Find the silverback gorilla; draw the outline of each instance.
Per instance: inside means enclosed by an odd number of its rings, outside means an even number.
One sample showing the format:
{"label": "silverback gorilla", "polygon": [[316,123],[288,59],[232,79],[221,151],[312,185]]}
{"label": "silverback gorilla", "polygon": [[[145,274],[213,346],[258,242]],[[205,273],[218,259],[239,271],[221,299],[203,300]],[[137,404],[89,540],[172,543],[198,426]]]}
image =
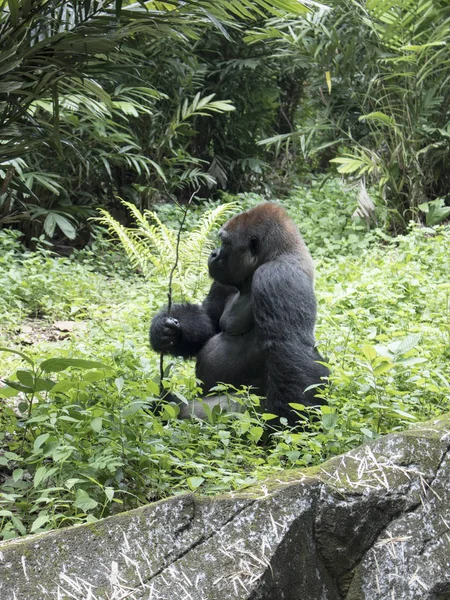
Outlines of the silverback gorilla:
{"label": "silverback gorilla", "polygon": [[297,228],[283,208],[268,201],[230,219],[220,230],[221,246],[213,251],[208,260],[209,274],[214,280],[207,296],[201,305],[191,304],[174,304],[169,316],[164,309],[153,318],[150,330],[150,342],[153,349],[185,357],[197,356],[196,375],[202,381],[205,394],[219,382],[236,386],[253,386],[258,394],[266,397],[265,410],[286,418],[295,424],[296,416],[288,403],[297,403],[309,406],[322,403],[315,397],[316,389],[306,390],[310,386],[321,383],[329,374],[328,368],[318,362],[323,360],[315,347],[316,298],[314,292],[314,268],[310,254]]}

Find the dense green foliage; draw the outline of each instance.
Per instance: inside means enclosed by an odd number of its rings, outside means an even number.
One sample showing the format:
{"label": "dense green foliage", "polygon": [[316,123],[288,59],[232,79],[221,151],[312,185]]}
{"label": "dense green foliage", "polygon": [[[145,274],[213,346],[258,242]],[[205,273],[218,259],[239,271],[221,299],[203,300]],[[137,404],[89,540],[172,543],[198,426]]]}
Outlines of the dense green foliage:
{"label": "dense green foliage", "polygon": [[[4,381],[0,393],[0,527],[3,538],[88,521],[165,496],[191,490],[209,494],[240,488],[288,466],[311,466],[367,440],[438,414],[450,407],[449,359],[450,287],[448,281],[449,227],[412,228],[408,235],[392,239],[378,231],[367,233],[365,224],[351,220],[356,197],[333,181],[295,189],[284,203],[300,227],[316,259],[319,314],[317,333],[320,349],[330,363],[333,375],[326,393],[328,403],[311,422],[309,431],[282,429],[271,433],[270,423],[258,410],[258,398],[243,390],[241,398],[247,409],[243,415],[211,415],[210,422],[176,420],[173,406],[161,406],[158,397],[159,357],[148,348],[147,335],[151,315],[167,300],[167,275],[157,269],[145,279],[128,268],[123,256],[100,236],[92,248],[68,258],[53,257],[49,249],[24,253],[15,234],[0,232],[0,283],[2,287],[0,345],[22,353],[0,352]],[[169,387],[188,398],[197,395],[193,363],[166,359]],[[178,209],[169,205],[158,211],[163,222],[174,225],[182,217]],[[54,319],[69,319],[75,323],[72,333],[60,335]],[[256,194],[238,197],[241,208],[261,200]],[[195,230],[199,215],[195,210],[188,218],[188,231]],[[158,404],[163,412],[153,412]]]}
{"label": "dense green foliage", "polygon": [[[427,212],[427,224],[437,223],[450,214],[450,208],[442,209],[450,190],[450,180],[447,166],[450,158],[450,88],[450,7],[447,1],[403,0],[394,3],[383,0],[356,1],[343,0],[333,5],[333,10],[324,10],[302,19],[273,19],[259,31],[252,30],[247,39],[252,42],[271,44],[274,51],[290,55],[292,64],[304,69],[309,90],[305,95],[309,112],[299,116],[297,133],[275,136],[266,142],[272,144],[298,140],[305,155],[331,158],[341,173],[377,181],[391,211],[392,225],[405,228],[410,218],[418,219],[419,211]],[[340,156],[332,158],[336,150]]]}
{"label": "dense green foliage", "polygon": [[384,0],[334,0],[328,9],[314,3],[309,10],[295,0],[200,0],[193,3],[147,1],[133,5],[115,0],[79,1],[43,1],[2,0],[0,10],[0,227],[16,226],[26,233],[28,243],[43,232],[50,238],[86,241],[85,222],[98,205],[121,211],[119,196],[144,209],[171,198],[186,199],[198,188],[202,197],[217,197],[217,190],[285,193],[300,176],[330,168],[377,185],[387,204],[389,224],[398,231],[406,231],[410,218],[434,225],[449,217],[450,55],[450,7],[447,0],[404,0],[394,3]]}
{"label": "dense green foliage", "polygon": [[[0,6],[0,133],[2,141],[0,147],[0,226],[18,225],[30,238],[43,230],[51,238],[55,233],[73,239],[79,222],[92,214],[92,208],[100,204],[115,205],[117,193],[144,206],[148,202],[190,187],[211,186],[216,182],[201,151],[190,148],[197,133],[195,122],[235,110],[227,97],[205,91],[206,63],[196,56],[195,48],[208,33],[231,40],[228,30],[241,29],[244,23],[260,21],[266,16],[282,16],[287,10],[294,15],[308,11],[298,0],[199,0],[194,3],[149,1],[136,4],[114,0],[40,0],[33,3],[23,0],[1,0]],[[210,144],[207,135],[201,145]]]}

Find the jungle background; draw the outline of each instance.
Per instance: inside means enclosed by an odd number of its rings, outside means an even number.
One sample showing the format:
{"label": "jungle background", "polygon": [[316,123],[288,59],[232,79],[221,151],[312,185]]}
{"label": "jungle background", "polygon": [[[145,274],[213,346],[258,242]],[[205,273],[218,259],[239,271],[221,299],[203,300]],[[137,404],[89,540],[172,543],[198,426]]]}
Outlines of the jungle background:
{"label": "jungle background", "polygon": [[[448,410],[450,341],[449,227],[450,205],[450,8],[446,0],[336,0],[327,5],[293,0],[244,0],[173,2],[2,0],[0,4],[0,529],[3,539],[87,521],[189,489],[210,494],[241,488],[282,468],[317,465],[327,457]],[[166,302],[170,272],[175,263],[174,300],[201,300],[209,286],[204,262],[220,224],[230,216],[268,198],[282,203],[298,225],[316,261],[319,310],[317,341],[333,373],[325,394],[327,405],[305,417],[309,427],[272,429],[252,390],[241,390],[244,414],[211,414],[209,421],[179,421],[174,407],[159,401],[159,357],[148,348],[147,334],[151,316]],[[165,385],[183,400],[199,395],[192,364],[167,359]],[[187,215],[177,252],[177,236],[185,211]]]}

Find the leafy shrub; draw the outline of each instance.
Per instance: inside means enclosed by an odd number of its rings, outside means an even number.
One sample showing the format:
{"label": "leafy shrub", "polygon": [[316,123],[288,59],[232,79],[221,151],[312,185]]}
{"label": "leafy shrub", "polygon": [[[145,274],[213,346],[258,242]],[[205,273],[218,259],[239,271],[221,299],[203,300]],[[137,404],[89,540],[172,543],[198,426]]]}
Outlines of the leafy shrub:
{"label": "leafy shrub", "polygon": [[[260,399],[244,389],[240,396],[246,409],[242,415],[212,413],[208,421],[179,421],[174,406],[161,404],[158,395],[159,357],[148,349],[147,334],[151,315],[166,301],[167,285],[150,275],[147,283],[123,270],[117,278],[80,268],[80,262],[29,253],[37,279],[54,292],[50,314],[68,314],[80,288],[86,309],[77,313],[87,325],[57,348],[40,342],[13,363],[2,361],[9,353],[0,354],[4,373],[11,373],[0,393],[1,494],[0,501],[1,535],[5,538],[88,521],[159,498],[191,490],[210,495],[242,487],[288,466],[314,466],[327,458],[380,435],[437,415],[450,408],[450,383],[448,379],[450,294],[447,271],[450,242],[450,227],[411,228],[409,234],[392,240],[368,234],[342,215],[350,214],[356,198],[347,198],[330,184],[295,191],[285,204],[299,223],[316,256],[319,315],[317,335],[321,351],[331,365],[332,375],[325,396],[329,405],[308,413],[309,428],[304,430],[285,428],[272,432],[269,419],[259,408]],[[192,362],[173,358],[166,362],[168,387],[188,400],[199,395]],[[8,269],[24,268],[21,252],[15,237],[7,236]],[[335,203],[326,210],[319,199],[334,192]],[[21,299],[21,313],[26,315],[34,299]],[[340,234],[327,243],[337,219]],[[250,204],[260,198],[245,196],[242,202]],[[9,311],[13,306],[11,298],[3,307]]]}

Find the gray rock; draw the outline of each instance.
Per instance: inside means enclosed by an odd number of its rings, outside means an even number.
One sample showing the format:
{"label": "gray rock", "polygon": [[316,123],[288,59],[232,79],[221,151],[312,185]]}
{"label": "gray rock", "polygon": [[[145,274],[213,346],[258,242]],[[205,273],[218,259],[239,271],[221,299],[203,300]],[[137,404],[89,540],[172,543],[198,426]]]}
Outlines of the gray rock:
{"label": "gray rock", "polygon": [[318,468],[300,471],[288,471],[242,493],[211,499],[188,495],[173,498],[91,524],[0,543],[0,600],[245,600],[450,600],[450,415],[401,433],[387,436],[327,462]]}

